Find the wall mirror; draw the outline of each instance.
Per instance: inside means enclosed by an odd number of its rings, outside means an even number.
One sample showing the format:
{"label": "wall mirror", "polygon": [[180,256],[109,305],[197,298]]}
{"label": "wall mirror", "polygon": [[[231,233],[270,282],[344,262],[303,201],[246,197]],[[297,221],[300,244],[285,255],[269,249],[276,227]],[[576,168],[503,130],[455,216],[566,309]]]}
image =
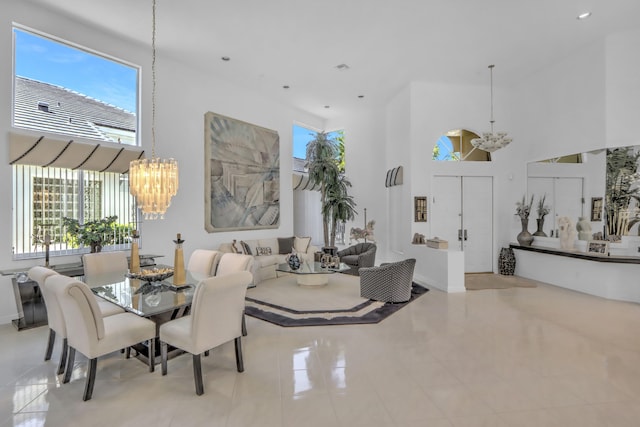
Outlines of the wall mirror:
{"label": "wall mirror", "polygon": [[557,219],[562,216],[569,216],[575,225],[580,217],[585,217],[590,223],[593,233],[602,232],[604,238],[610,241],[618,241],[623,236],[639,236],[640,212],[640,146],[621,147],[602,149],[529,163],[527,167],[527,189],[528,197],[534,196],[534,202],[531,218],[538,218],[537,211],[540,198],[546,196],[546,204],[549,208],[549,214],[544,217],[543,233],[549,237],[557,237]]}

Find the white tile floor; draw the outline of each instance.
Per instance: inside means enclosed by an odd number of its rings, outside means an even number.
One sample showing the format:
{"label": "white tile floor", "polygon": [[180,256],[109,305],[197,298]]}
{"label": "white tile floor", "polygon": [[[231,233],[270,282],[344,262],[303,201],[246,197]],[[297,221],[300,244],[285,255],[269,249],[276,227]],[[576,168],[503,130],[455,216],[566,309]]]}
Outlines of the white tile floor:
{"label": "white tile floor", "polygon": [[203,359],[205,395],[195,396],[190,356],[170,360],[168,376],[148,372],[146,366],[136,359],[125,360],[119,352],[99,360],[96,385],[92,401],[82,402],[86,361],[79,356],[72,383],[62,385],[55,373],[60,345],[55,348],[53,361],[43,362],[47,327],[18,332],[10,325],[0,326],[0,426],[261,426],[348,427],[369,426],[509,426],[640,426],[640,305],[610,301],[544,285],[534,288],[474,291],[463,294],[447,294],[433,290],[378,325],[282,328],[248,317],[249,336],[244,339],[245,373],[236,373],[232,342]]}

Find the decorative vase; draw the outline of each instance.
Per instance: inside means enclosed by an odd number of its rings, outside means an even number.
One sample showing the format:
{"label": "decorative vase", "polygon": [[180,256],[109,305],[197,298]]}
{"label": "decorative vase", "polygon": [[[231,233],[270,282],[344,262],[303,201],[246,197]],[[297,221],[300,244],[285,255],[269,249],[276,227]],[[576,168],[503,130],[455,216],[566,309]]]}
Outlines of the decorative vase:
{"label": "decorative vase", "polygon": [[527,229],[528,227],[528,218],[521,218],[522,230],[517,236],[517,240],[520,245],[523,246],[531,246],[531,244],[533,240],[533,236],[529,233]]}
{"label": "decorative vase", "polygon": [[300,267],[300,260],[297,254],[293,253],[287,257],[287,261],[289,266],[291,270],[298,270]]}
{"label": "decorative vase", "polygon": [[537,226],[537,230],[534,234],[533,232],[533,236],[536,236],[547,237],[546,233],[543,231],[544,221],[544,217],[542,217],[537,219],[536,218]]}
{"label": "decorative vase", "polygon": [[184,240],[181,239],[181,234],[177,233],[177,239],[173,241],[176,244],[174,256],[174,264],[173,285],[182,285],[186,283],[186,275],[184,263],[183,249],[183,245]]}
{"label": "decorative vase", "polygon": [[513,249],[509,247],[503,247],[500,252],[498,261],[499,273],[502,275],[514,275],[516,263],[515,255]]}

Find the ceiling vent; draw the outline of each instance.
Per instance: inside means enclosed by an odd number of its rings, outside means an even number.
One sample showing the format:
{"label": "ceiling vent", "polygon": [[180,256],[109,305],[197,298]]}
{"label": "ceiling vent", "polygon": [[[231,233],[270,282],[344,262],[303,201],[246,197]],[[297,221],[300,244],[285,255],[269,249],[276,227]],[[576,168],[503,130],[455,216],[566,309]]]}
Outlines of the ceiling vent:
{"label": "ceiling vent", "polygon": [[344,64],[340,64],[335,67],[337,69],[340,71],[345,71],[349,69],[350,67],[346,64],[342,63]]}

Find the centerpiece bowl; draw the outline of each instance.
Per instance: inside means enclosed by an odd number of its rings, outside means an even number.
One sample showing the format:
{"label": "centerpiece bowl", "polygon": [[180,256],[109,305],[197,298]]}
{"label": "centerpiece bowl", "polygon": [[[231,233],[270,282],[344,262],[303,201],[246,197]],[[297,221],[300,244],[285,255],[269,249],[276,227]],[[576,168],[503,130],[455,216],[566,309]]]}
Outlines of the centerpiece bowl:
{"label": "centerpiece bowl", "polygon": [[143,269],[137,273],[126,273],[126,277],[143,281],[150,283],[156,282],[160,282],[174,275],[174,268],[154,268],[152,269]]}

